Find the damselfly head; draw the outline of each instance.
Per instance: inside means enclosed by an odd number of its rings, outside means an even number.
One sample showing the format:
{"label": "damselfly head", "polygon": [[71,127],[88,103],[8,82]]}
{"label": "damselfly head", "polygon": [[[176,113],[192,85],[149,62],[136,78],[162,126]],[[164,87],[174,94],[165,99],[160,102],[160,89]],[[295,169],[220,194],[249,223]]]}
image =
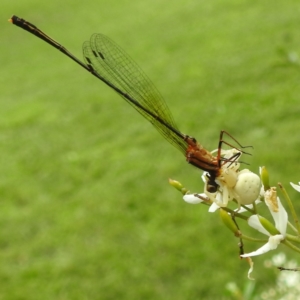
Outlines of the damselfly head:
{"label": "damselfly head", "polygon": [[206,188],[207,192],[212,193],[218,192],[217,191],[219,187],[219,185],[215,182],[215,178],[211,177],[208,172],[206,175],[207,181]]}

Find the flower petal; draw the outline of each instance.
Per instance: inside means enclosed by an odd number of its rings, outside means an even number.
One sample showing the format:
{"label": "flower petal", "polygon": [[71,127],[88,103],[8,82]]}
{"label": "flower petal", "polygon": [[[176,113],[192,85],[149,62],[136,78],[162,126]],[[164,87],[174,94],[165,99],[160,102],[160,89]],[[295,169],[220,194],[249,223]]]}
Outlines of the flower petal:
{"label": "flower petal", "polygon": [[259,219],[258,215],[253,215],[248,218],[248,224],[255,229],[264,234],[270,236],[270,234],[263,226],[260,222]]}
{"label": "flower petal", "polygon": [[291,186],[297,191],[300,192],[300,183],[299,181],[299,185],[293,184],[295,183],[290,182]]}
{"label": "flower petal", "polygon": [[270,244],[271,250],[273,250],[277,248],[277,247],[280,243],[285,238],[283,234],[282,236],[281,234],[279,235],[272,236],[269,238],[269,242],[268,243]]}
{"label": "flower petal", "polygon": [[271,213],[274,220],[276,229],[278,229],[281,234],[284,235],[286,234],[286,231],[288,219],[288,215],[279,198],[280,197],[277,197],[278,207],[278,212],[275,212],[270,209],[270,213]]}
{"label": "flower petal", "polygon": [[[188,203],[193,204],[197,204],[202,202],[204,201],[200,198],[195,196],[195,194],[187,194],[183,196],[183,200]],[[201,196],[206,198],[208,197],[204,194],[199,194],[199,196]]]}
{"label": "flower petal", "polygon": [[208,211],[212,213],[216,211],[216,210],[220,208],[220,206],[214,202],[210,205],[210,206]]}
{"label": "flower petal", "polygon": [[246,254],[240,255],[242,257],[249,257],[261,255],[271,250],[269,243],[266,243],[266,244],[262,246],[262,247],[257,250]]}
{"label": "flower petal", "polygon": [[250,253],[244,254],[240,256],[243,257],[247,257],[261,255],[271,250],[273,250],[277,248],[277,247],[284,238],[284,236],[282,235],[276,235],[270,237],[268,242],[260,248],[257,250]]}
{"label": "flower petal", "polygon": [[272,210],[274,212],[278,212],[279,210],[278,204],[277,195],[276,187],[271,187],[271,188],[266,191],[265,190],[264,196],[265,202],[269,209],[270,210]]}

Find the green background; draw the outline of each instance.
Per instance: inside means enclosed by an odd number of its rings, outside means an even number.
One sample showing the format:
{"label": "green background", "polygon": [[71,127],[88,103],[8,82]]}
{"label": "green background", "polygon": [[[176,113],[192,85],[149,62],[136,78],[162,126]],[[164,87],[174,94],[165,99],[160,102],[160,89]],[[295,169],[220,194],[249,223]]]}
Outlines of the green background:
{"label": "green background", "polygon": [[[6,1],[1,2],[0,112],[0,299],[230,299],[225,286],[233,280],[242,288],[247,282],[248,264],[238,258],[238,241],[222,224],[217,213],[209,214],[206,207],[189,205],[183,202],[181,195],[168,185],[168,177],[179,180],[193,192],[203,192],[201,172],[185,163],[185,157],[161,137],[150,124],[110,89],[56,50],[34,36],[6,22],[13,14],[31,21],[81,59],[81,44],[96,32],[107,34],[127,51],[149,76],[164,96],[180,129],[185,133],[194,136],[209,150],[217,148],[220,130],[228,130],[242,145],[253,145],[252,157],[243,157],[252,171],[257,172],[260,165],[267,166],[274,186],[279,180],[286,186],[293,199],[299,201],[300,196],[289,187],[289,181],[299,182],[300,76],[299,60],[300,50],[300,2],[295,0],[279,1],[251,1],[227,0],[199,1],[193,0],[165,1],[154,0],[82,1]],[[254,259],[257,293],[274,284],[275,272],[264,270],[263,263],[271,253]],[[246,243],[246,252],[256,249],[258,245]]]}

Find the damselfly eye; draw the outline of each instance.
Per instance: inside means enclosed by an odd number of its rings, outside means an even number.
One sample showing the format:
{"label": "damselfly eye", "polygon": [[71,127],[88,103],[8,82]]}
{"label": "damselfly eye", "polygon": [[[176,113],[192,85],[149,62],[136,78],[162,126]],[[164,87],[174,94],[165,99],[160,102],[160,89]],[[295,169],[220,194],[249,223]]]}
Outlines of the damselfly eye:
{"label": "damselfly eye", "polygon": [[206,188],[207,192],[212,193],[213,193],[217,192],[219,185],[215,182],[215,178],[213,178],[209,175],[211,174],[206,174],[206,176],[208,180]]}
{"label": "damselfly eye", "polygon": [[218,186],[209,184],[207,184],[207,190],[209,193],[213,193],[217,192],[217,190]]}

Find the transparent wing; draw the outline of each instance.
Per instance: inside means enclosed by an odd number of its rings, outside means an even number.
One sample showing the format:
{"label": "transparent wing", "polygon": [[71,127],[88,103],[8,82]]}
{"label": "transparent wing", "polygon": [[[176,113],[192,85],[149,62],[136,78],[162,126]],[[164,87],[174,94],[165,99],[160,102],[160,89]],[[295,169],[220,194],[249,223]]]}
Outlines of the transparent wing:
{"label": "transparent wing", "polygon": [[110,39],[104,35],[100,34],[93,34],[91,39],[83,44],[83,53],[86,64],[96,72],[102,80],[117,92],[131,105],[148,120],[152,123],[155,128],[172,144],[185,154],[187,148],[187,144],[185,140],[185,135],[180,133],[168,107],[163,98],[152,82],[136,63],[130,57],[126,52]]}

